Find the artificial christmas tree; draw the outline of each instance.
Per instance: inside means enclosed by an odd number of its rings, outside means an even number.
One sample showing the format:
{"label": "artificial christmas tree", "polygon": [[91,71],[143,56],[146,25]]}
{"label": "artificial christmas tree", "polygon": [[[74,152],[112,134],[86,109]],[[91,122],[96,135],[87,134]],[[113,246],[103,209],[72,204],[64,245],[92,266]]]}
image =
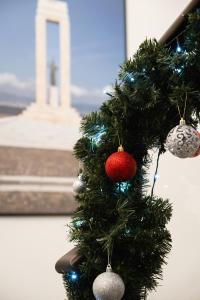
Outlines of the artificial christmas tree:
{"label": "artificial christmas tree", "polygon": [[[179,123],[180,117],[179,113],[184,111],[184,117],[188,126],[195,129],[200,119],[200,27],[200,13],[198,11],[189,16],[189,23],[184,33],[184,38],[177,52],[160,45],[154,40],[148,40],[143,43],[135,55],[122,66],[118,80],[110,97],[101,107],[99,111],[85,116],[82,121],[82,137],[75,146],[75,154],[82,164],[82,188],[76,195],[79,207],[73,218],[71,226],[71,239],[77,246],[78,259],[75,264],[71,264],[71,260],[66,256],[64,260],[65,265],[63,269],[57,266],[57,270],[63,273],[64,282],[69,300],[93,300],[95,295],[96,299],[105,300],[112,299],[137,300],[146,299],[147,292],[155,288],[158,281],[162,276],[162,264],[166,262],[166,256],[169,252],[171,247],[171,237],[166,225],[170,219],[172,211],[169,201],[154,196],[155,177],[150,195],[148,191],[148,168],[152,158],[149,151],[156,148],[158,152],[157,167],[161,153],[165,152],[165,144],[166,138],[171,129]],[[119,174],[113,175],[113,167],[111,178],[107,176],[106,161],[121,143],[130,157],[134,158],[134,172],[122,182]],[[101,274],[105,272],[106,266],[112,264],[113,271],[121,280],[115,290],[119,290],[118,295],[112,294],[113,281],[109,279],[110,289],[106,280],[101,280],[93,295],[92,287],[95,280]],[[194,153],[190,153],[189,157],[194,156],[200,144],[200,140],[195,139]],[[126,288],[123,292],[123,283]]]}

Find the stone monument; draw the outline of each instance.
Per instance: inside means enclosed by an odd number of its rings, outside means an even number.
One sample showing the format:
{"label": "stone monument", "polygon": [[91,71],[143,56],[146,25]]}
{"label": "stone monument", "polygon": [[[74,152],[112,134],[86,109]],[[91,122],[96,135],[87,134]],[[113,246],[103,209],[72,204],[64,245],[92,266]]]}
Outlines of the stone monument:
{"label": "stone monument", "polygon": [[56,86],[56,72],[58,68],[57,67],[54,62],[55,61],[52,61],[49,67],[50,67],[50,85],[52,86]]}
{"label": "stone monument", "polygon": [[49,81],[50,85],[49,90],[49,103],[51,107],[57,109],[59,106],[59,100],[58,87],[56,85],[56,72],[58,68],[55,64],[54,61],[52,61],[49,67],[50,71]]}
{"label": "stone monument", "polygon": [[[46,149],[67,150],[72,151],[74,144],[80,136],[79,128],[80,122],[80,117],[78,112],[71,106],[70,91],[70,36],[68,11],[66,2],[59,0],[38,0],[35,23],[36,27],[36,101],[33,103],[24,111],[20,115],[2,118],[0,120],[0,146],[6,146],[32,148]],[[59,25],[60,59],[59,66],[56,66],[54,62],[47,63],[46,30],[47,22],[53,22]]]}
{"label": "stone monument", "polygon": [[[79,124],[80,120],[80,117],[77,111],[71,106],[70,93],[70,30],[67,3],[59,0],[38,0],[38,2],[35,22],[36,30],[36,102],[32,104],[23,112],[23,116],[34,119],[43,120],[59,123]],[[60,54],[60,64],[59,68],[60,76],[60,86],[56,86],[56,72],[58,69],[52,61],[50,71],[50,86],[48,87],[46,72],[47,70],[47,60],[46,37],[46,32],[47,22],[52,22],[58,24],[59,28]]]}

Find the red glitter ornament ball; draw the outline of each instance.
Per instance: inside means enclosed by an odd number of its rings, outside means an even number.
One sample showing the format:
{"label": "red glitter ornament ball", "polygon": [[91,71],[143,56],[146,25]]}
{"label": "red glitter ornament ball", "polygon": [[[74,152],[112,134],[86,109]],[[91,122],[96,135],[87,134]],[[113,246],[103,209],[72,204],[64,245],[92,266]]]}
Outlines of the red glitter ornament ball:
{"label": "red glitter ornament ball", "polygon": [[116,152],[110,155],[106,161],[105,167],[105,171],[108,177],[112,180],[117,182],[118,181],[126,181],[131,179],[136,173],[137,169],[137,165],[135,159],[128,153],[124,151],[122,146],[118,147],[118,152]]}
{"label": "red glitter ornament ball", "polygon": [[[195,153],[193,157],[196,157],[200,155],[200,146],[197,151]],[[200,132],[196,131],[198,136],[199,136],[200,139]]]}
{"label": "red glitter ornament ball", "polygon": [[196,152],[193,157],[196,157],[200,155],[200,146],[199,148]]}

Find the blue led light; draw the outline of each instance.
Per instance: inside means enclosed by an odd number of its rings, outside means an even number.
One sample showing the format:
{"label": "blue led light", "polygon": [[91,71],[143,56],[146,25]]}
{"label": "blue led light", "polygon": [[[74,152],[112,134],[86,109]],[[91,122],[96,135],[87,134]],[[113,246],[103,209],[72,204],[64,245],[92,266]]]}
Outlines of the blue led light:
{"label": "blue led light", "polygon": [[135,79],[134,78],[132,73],[126,73],[126,74],[123,79],[123,81],[130,82],[128,83],[133,83]]}
{"label": "blue led light", "polygon": [[133,233],[133,232],[130,228],[126,228],[123,235],[126,237],[131,237]]}
{"label": "blue led light", "polygon": [[129,182],[120,182],[119,185],[119,187],[118,187],[120,191],[120,192],[124,193],[128,191],[131,185]]}
{"label": "blue led light", "polygon": [[93,135],[92,139],[95,144],[99,144],[99,141],[100,143],[102,136],[105,134],[102,132],[97,133],[94,137]]}
{"label": "blue led light", "polygon": [[174,72],[178,74],[181,74],[184,68],[183,66],[179,66],[181,67],[174,68]]}
{"label": "blue led light", "polygon": [[156,181],[158,179],[159,179],[160,176],[157,172],[154,177]]}
{"label": "blue led light", "polygon": [[181,53],[182,51],[182,49],[178,43],[176,50],[177,53]]}
{"label": "blue led light", "polygon": [[75,226],[79,228],[80,227],[84,224],[85,221],[81,220],[78,220],[74,221]]}
{"label": "blue led light", "polygon": [[129,229],[128,227],[125,231],[125,232],[127,235],[131,233],[130,227]]}
{"label": "blue led light", "polygon": [[68,276],[71,281],[77,281],[78,279],[78,274],[74,271],[70,272],[69,271]]}
{"label": "blue led light", "polygon": [[179,74],[180,74],[182,70],[180,69],[182,68],[175,68],[175,72]]}
{"label": "blue led light", "polygon": [[96,126],[95,130],[98,132],[92,136],[92,142],[97,145],[101,142],[102,136],[106,133],[106,129],[104,125],[100,126],[98,126],[100,125]]}
{"label": "blue led light", "polygon": [[73,280],[76,280],[78,277],[76,273],[73,273],[71,276],[72,281]]}

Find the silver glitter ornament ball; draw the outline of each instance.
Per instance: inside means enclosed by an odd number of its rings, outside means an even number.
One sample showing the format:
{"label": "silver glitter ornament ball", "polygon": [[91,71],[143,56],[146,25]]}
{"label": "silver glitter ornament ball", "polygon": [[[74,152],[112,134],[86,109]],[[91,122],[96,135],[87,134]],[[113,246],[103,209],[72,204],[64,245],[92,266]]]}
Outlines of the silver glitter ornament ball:
{"label": "silver glitter ornament ball", "polygon": [[166,141],[166,147],[171,153],[177,157],[182,158],[186,158],[193,157],[200,145],[200,139],[196,130],[190,126],[186,125],[184,120],[182,119],[181,118],[180,124],[173,128],[168,134]]}
{"label": "silver glitter ornament ball", "polygon": [[111,267],[112,266],[108,265],[106,271],[107,272],[102,273],[99,275],[97,277],[94,281],[93,286],[93,293],[96,299],[97,300],[121,300],[124,294],[125,290],[125,286],[123,281],[119,275],[113,272]]}
{"label": "silver glitter ornament ball", "polygon": [[82,177],[80,174],[77,179],[74,181],[73,186],[73,191],[76,193],[82,192],[84,188],[84,182],[82,181]]}

